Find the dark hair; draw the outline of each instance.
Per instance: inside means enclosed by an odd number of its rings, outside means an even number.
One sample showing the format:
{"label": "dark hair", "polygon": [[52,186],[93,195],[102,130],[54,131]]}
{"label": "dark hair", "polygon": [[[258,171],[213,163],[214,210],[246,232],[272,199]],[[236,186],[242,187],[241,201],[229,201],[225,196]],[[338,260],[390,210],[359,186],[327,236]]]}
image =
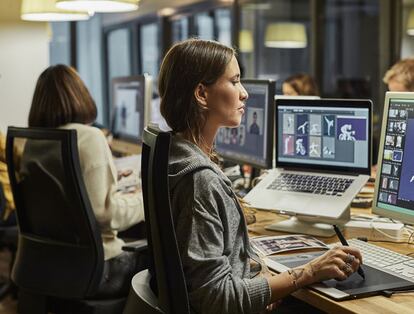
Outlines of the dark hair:
{"label": "dark hair", "polygon": [[313,78],[309,75],[304,73],[300,73],[292,76],[287,79],[283,82],[288,84],[295,90],[298,95],[320,96],[319,89],[316,82],[314,78]]}
{"label": "dark hair", "polygon": [[198,39],[189,39],[176,44],[168,51],[162,63],[159,75],[159,91],[161,99],[161,103],[160,107],[162,115],[174,133],[181,132],[188,132],[194,142],[198,145],[203,145],[203,141],[201,133],[206,121],[206,109],[199,105],[196,100],[194,94],[196,87],[201,83],[207,86],[214,84],[224,73],[228,64],[236,53],[233,49],[214,41],[210,41]]}
{"label": "dark hair", "polygon": [[40,76],[37,82],[30,110],[28,123],[30,127],[48,127],[53,128],[70,123],[78,123],[87,124],[91,123],[96,119],[97,111],[95,103],[88,90],[77,73],[74,69],[65,65],[60,64],[48,67]]}

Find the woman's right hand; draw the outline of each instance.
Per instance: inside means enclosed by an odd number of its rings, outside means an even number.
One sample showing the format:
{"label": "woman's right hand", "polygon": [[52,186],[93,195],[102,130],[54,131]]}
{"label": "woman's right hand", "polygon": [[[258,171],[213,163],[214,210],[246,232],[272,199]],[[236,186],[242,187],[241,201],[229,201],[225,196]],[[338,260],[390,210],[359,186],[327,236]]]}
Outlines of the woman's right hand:
{"label": "woman's right hand", "polygon": [[[347,246],[338,246],[331,249],[319,257],[308,263],[304,267],[308,276],[304,276],[301,278],[297,278],[297,283],[299,287],[302,287],[317,282],[330,279],[344,280],[357,270],[362,262],[362,256],[359,250],[355,248]],[[293,273],[295,273],[296,269],[293,269]],[[303,268],[303,266],[298,268]]]}

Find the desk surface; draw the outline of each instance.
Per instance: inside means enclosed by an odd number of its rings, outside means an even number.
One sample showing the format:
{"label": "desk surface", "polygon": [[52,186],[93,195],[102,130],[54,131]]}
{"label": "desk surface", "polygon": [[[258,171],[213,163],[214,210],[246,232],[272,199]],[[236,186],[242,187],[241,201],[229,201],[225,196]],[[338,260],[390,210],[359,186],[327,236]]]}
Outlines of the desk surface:
{"label": "desk surface", "polygon": [[110,145],[112,152],[116,155],[122,156],[140,154],[142,149],[140,145],[125,141],[118,139],[112,139]]}
{"label": "desk surface", "polygon": [[[292,295],[326,312],[338,314],[347,313],[370,313],[374,314],[387,313],[393,313],[398,314],[414,312],[414,293],[410,293],[394,295],[390,298],[382,296],[376,296],[353,300],[337,302],[309,289],[301,289]],[[256,210],[256,223],[247,226],[251,235],[280,235],[284,233],[265,230],[264,227],[270,224],[287,218],[272,212]],[[399,243],[375,242],[375,244],[395,251],[404,254],[414,252],[414,244]],[[335,236],[330,238],[318,238],[326,243],[330,243],[339,242]],[[370,213],[371,209],[352,209],[352,213]]]}

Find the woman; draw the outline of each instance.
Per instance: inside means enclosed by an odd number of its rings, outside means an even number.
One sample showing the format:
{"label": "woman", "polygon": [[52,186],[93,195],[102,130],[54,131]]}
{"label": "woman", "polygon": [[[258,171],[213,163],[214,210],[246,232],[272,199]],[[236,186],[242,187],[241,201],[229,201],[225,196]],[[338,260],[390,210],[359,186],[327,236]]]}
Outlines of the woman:
{"label": "woman", "polygon": [[292,76],[286,79],[283,83],[282,87],[283,95],[294,96],[302,95],[305,96],[320,96],[319,90],[315,80],[308,74],[301,73]]}
{"label": "woman", "polygon": [[344,279],[356,270],[360,263],[361,256],[358,250],[347,247],[339,247],[331,250],[311,263],[299,268],[272,277],[267,274],[253,277],[250,264],[253,260],[260,261],[251,249],[241,206],[231,188],[231,183],[215,163],[216,157],[213,150],[215,137],[220,127],[238,127],[245,110],[244,102],[248,96],[240,81],[240,71],[233,49],[212,41],[190,39],[173,46],[166,55],[161,66],[159,77],[159,90],[161,98],[161,112],[174,133],[170,149],[169,177],[171,202],[178,243],[189,294],[190,305],[194,313],[259,313],[273,303],[304,286],[321,280],[333,278]]}
{"label": "woman", "polygon": [[408,58],[397,61],[386,73],[383,79],[384,83],[388,85],[388,90],[391,91],[399,92],[414,91],[414,58]]}
{"label": "woman", "polygon": [[[81,170],[90,201],[102,234],[105,263],[103,276],[98,295],[103,296],[126,295],[129,289],[130,280],[137,270],[135,255],[131,253],[122,251],[123,241],[117,237],[117,231],[125,229],[144,220],[142,193],[137,193],[128,195],[117,193],[117,174],[106,138],[100,130],[90,125],[95,121],[97,114],[96,106],[88,90],[74,69],[64,65],[56,65],[48,68],[40,75],[35,90],[29,115],[28,126],[50,128],[73,129],[77,131],[78,146]],[[53,159],[57,159],[53,153],[53,148],[47,148],[48,143],[28,143],[25,148],[23,158],[36,151],[48,151],[37,159],[46,167],[53,167]],[[45,147],[37,147],[41,144]]]}

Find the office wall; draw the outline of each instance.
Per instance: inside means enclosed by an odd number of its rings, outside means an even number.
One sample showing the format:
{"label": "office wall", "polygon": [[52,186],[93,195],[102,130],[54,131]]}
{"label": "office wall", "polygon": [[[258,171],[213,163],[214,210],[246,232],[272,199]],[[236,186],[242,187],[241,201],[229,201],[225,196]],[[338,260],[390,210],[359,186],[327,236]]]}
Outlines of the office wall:
{"label": "office wall", "polygon": [[0,19],[0,130],[4,133],[8,125],[23,126],[27,126],[27,118],[34,89],[36,81],[41,72],[49,65],[49,33],[47,23],[43,23],[25,22],[18,20],[13,21]]}

